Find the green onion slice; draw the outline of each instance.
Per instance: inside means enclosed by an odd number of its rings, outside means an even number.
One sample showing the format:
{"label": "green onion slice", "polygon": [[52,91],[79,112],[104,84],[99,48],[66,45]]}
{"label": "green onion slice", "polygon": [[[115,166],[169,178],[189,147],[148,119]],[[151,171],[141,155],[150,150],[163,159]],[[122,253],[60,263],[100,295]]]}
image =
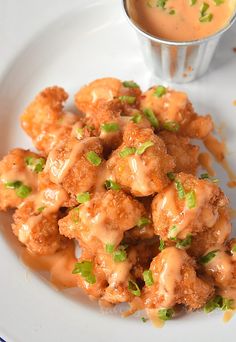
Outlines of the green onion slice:
{"label": "green onion slice", "polygon": [[159,250],[162,251],[163,251],[165,247],[165,243],[164,240],[160,239]]}
{"label": "green onion slice", "polygon": [[157,129],[159,126],[159,122],[154,113],[151,109],[147,108],[143,110],[143,112],[146,117],[149,121],[153,127]]}
{"label": "green onion slice", "polygon": [[96,166],[99,166],[101,164],[102,160],[98,155],[96,152],[92,151],[88,152],[86,155],[86,159],[92,164]]}
{"label": "green onion slice", "polygon": [[112,122],[110,123],[105,123],[101,125],[101,130],[107,133],[114,132],[116,132],[120,130],[119,124],[114,122],[112,124]]}
{"label": "green onion slice", "polygon": [[178,240],[177,244],[176,242],[176,247],[180,249],[184,249],[188,248],[191,245],[192,241],[192,235],[190,234],[188,234],[186,238],[182,240]]}
{"label": "green onion slice", "polygon": [[214,250],[212,251],[211,251],[205,255],[204,255],[199,258],[199,262],[203,264],[206,264],[210,262],[216,255],[219,250]]}
{"label": "green onion slice", "polygon": [[117,183],[109,179],[110,180],[106,180],[105,182],[105,186],[107,190],[117,190],[117,191],[121,189],[121,186]]}
{"label": "green onion slice", "polygon": [[196,192],[193,190],[187,193],[186,194],[186,201],[188,209],[192,209],[196,207]]}
{"label": "green onion slice", "polygon": [[125,96],[120,96],[119,99],[122,103],[130,104],[131,105],[135,103],[136,101],[136,97],[134,96],[129,96],[123,95]]}
{"label": "green onion slice", "polygon": [[149,219],[145,217],[142,217],[138,220],[137,225],[139,228],[142,228],[147,225],[151,223],[150,219]]}
{"label": "green onion slice", "polygon": [[168,309],[161,309],[158,311],[158,315],[159,319],[163,320],[164,321],[170,320],[173,316],[174,314],[174,310],[170,308]]}
{"label": "green onion slice", "polygon": [[120,157],[123,158],[127,157],[127,156],[135,154],[136,150],[136,148],[134,147],[127,147],[125,148],[121,151],[119,153]]}
{"label": "green onion slice", "polygon": [[124,87],[129,88],[140,88],[138,84],[133,81],[124,81],[123,84]]}
{"label": "green onion slice", "polygon": [[142,120],[142,116],[141,113],[138,113],[134,114],[131,118],[132,121],[137,124]]}
{"label": "green onion slice", "polygon": [[185,197],[185,192],[184,188],[182,184],[179,180],[176,179],[175,182],[175,186],[178,193],[179,200],[180,199],[184,199]]}
{"label": "green onion slice", "polygon": [[143,154],[149,147],[154,146],[154,142],[150,141],[148,141],[144,142],[139,148],[138,146],[136,153],[139,155]]}
{"label": "green onion slice", "polygon": [[168,131],[173,132],[177,132],[179,130],[180,126],[178,122],[172,121],[167,121],[163,123],[163,128]]}
{"label": "green onion slice", "polygon": [[89,261],[85,260],[85,261],[75,263],[74,270],[73,268],[72,274],[80,274],[89,284],[93,284],[96,283],[96,278],[94,274],[93,273],[93,265],[91,261]]}
{"label": "green onion slice", "polygon": [[113,253],[115,248],[114,244],[106,244],[105,247],[106,252],[110,254],[112,254]]}
{"label": "green onion slice", "polygon": [[45,167],[46,161],[44,158],[37,158],[30,156],[29,156],[25,158],[25,162],[28,167],[34,172],[38,173],[43,171],[44,167]]}
{"label": "green onion slice", "polygon": [[152,271],[150,270],[145,270],[143,273],[143,278],[146,286],[148,286],[148,287],[153,285],[154,283],[153,277],[152,275]]}
{"label": "green onion slice", "polygon": [[79,193],[76,198],[79,204],[80,202],[81,204],[86,202],[90,201],[90,193],[88,192],[82,192],[84,193]]}
{"label": "green onion slice", "polygon": [[167,90],[164,86],[160,85],[161,86],[158,86],[153,94],[155,96],[159,97],[159,98],[165,95]]}
{"label": "green onion slice", "polygon": [[131,280],[129,280],[128,285],[128,289],[132,294],[136,296],[140,296],[141,294],[140,288],[139,287],[135,281]]}

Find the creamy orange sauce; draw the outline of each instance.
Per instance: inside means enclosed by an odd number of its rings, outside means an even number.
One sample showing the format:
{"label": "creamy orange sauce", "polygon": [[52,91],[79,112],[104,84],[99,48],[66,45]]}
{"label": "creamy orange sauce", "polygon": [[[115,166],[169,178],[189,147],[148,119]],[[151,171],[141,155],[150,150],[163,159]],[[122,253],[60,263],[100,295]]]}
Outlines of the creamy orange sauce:
{"label": "creamy orange sauce", "polygon": [[74,243],[69,243],[68,247],[52,255],[43,256],[39,256],[31,254],[25,247],[22,251],[21,258],[25,265],[32,269],[36,271],[45,271],[49,273],[49,277],[50,281],[53,285],[59,289],[70,288],[77,286],[77,279],[76,275],[72,275],[72,271],[77,260],[75,257],[75,252]]}
{"label": "creamy orange sauce", "polygon": [[236,182],[236,174],[232,169],[226,159],[226,154],[227,150],[225,141],[224,140],[220,141],[215,138],[211,133],[204,141],[204,144],[209,151],[214,157],[216,160],[223,168],[227,174],[229,178],[230,182],[227,184],[231,187],[234,186],[234,182]]}
{"label": "creamy orange sauce", "polygon": [[95,137],[89,137],[91,138],[86,138],[81,141],[76,142],[73,147],[71,152],[67,159],[63,160],[58,159],[56,154],[54,150],[51,151],[48,157],[46,165],[45,170],[49,172],[51,181],[57,184],[61,183],[66,175],[67,175],[69,171],[77,161],[79,156],[83,153],[87,145],[88,142],[89,144],[92,140],[96,140],[99,138]]}
{"label": "creamy orange sauce", "polygon": [[157,328],[162,328],[164,326],[165,322],[158,317],[158,310],[156,309],[146,309],[147,314],[152,323],[153,326]]}
{"label": "creamy orange sauce", "polygon": [[217,274],[217,278],[221,285],[227,286],[228,284],[232,279],[234,268],[231,256],[227,254],[224,250],[220,250],[215,254],[217,255],[213,258],[205,265],[205,269],[211,274]]}
{"label": "creamy orange sauce", "polygon": [[129,157],[129,161],[128,159],[130,169],[132,173],[132,186],[133,190],[140,192],[149,194],[150,190],[152,192],[150,189],[151,181],[149,175],[148,177],[148,172],[147,167],[145,164],[144,160],[142,160],[140,156],[136,155]]}
{"label": "creamy orange sauce", "polygon": [[210,154],[206,152],[204,153],[200,153],[199,158],[199,162],[201,166],[205,169],[210,176],[215,176],[215,172],[212,166],[212,160],[210,155],[208,155]]}
{"label": "creamy orange sauce", "polygon": [[157,274],[157,279],[155,273],[153,273],[154,281],[159,280],[158,295],[159,297],[163,297],[162,306],[166,308],[172,307],[175,303],[175,293],[176,285],[182,280],[181,271],[182,267],[185,261],[185,254],[181,251],[174,247],[170,247],[165,249],[162,253],[162,257],[161,261],[162,269],[160,274]]}
{"label": "creamy orange sauce", "polygon": [[[158,2],[157,0],[128,0],[128,11],[133,21],[145,31],[158,38],[174,41],[190,41],[200,39],[212,35],[226,26],[233,14],[235,7],[235,0],[225,0],[224,2],[217,6],[213,0],[208,0],[204,1],[210,6],[201,16],[201,8],[203,1],[196,1],[195,4],[191,6],[189,0],[167,0],[163,6],[157,6]],[[203,22],[201,20],[208,15],[210,19]]]}

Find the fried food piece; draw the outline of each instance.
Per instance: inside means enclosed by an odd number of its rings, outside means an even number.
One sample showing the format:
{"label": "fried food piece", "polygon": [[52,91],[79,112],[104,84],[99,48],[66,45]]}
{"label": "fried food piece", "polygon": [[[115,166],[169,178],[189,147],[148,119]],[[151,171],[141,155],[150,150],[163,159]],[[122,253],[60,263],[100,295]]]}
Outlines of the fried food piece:
{"label": "fried food piece", "polygon": [[65,113],[63,110],[63,103],[67,100],[68,96],[64,89],[56,86],[47,88],[40,92],[24,112],[21,117],[21,126],[31,138],[36,148],[46,155],[52,150],[52,148],[65,139],[70,135],[72,129],[72,125],[79,119],[77,115],[70,113]]}
{"label": "fried food piece", "polygon": [[[27,158],[32,158],[32,160],[37,161],[38,160],[43,169],[45,161],[39,155],[27,150],[17,148],[10,151],[0,162],[0,210],[5,210],[9,208],[14,208],[18,206],[23,201],[25,197],[35,192],[37,188],[38,174],[40,168],[37,169],[36,165],[27,165]],[[27,192],[20,191],[24,185]]]}
{"label": "fried food piece", "polygon": [[162,240],[184,239],[190,234],[194,236],[203,231],[213,227],[216,223],[219,216],[219,211],[228,205],[228,200],[224,194],[217,185],[207,180],[201,180],[190,174],[179,173],[171,184],[154,198],[152,205],[152,214],[156,234],[161,236]]}
{"label": "fried food piece", "polygon": [[100,248],[104,249],[107,243],[108,244],[114,245],[114,248],[118,246],[122,240],[125,231],[134,227],[142,216],[144,215],[145,211],[141,203],[140,203],[122,191],[110,190],[101,194],[97,192],[91,200],[70,211],[68,215],[59,221],[60,233],[71,239],[72,238],[78,239],[81,245],[94,253]]}
{"label": "fried food piece", "polygon": [[54,254],[58,250],[64,248],[66,243],[66,239],[59,234],[58,225],[58,213],[51,213],[46,210],[41,213],[35,210],[35,205],[34,200],[28,199],[16,210],[13,216],[14,223],[12,224],[12,228],[14,233],[22,244],[24,244],[27,248],[32,254],[43,255],[47,255]]}
{"label": "fried food piece", "polygon": [[135,196],[148,196],[160,191],[168,185],[169,181],[167,174],[168,172],[173,171],[175,165],[172,157],[167,153],[165,145],[163,141],[153,133],[153,130],[148,128],[142,129],[133,123],[129,123],[126,127],[124,132],[123,143],[118,149],[114,151],[107,163],[107,166],[118,183],[126,190]]}
{"label": "fried food piece", "polygon": [[202,265],[203,269],[206,274],[212,278],[216,286],[220,288],[235,287],[236,281],[236,264],[234,256],[234,253],[231,252],[224,246],[217,246],[212,247],[204,253],[204,255],[199,258],[199,261]]}
{"label": "fried food piece", "polygon": [[190,144],[190,139],[186,137],[181,137],[174,133],[166,131],[162,131],[159,135],[163,140],[166,146],[168,154],[173,157],[176,165],[174,170],[176,173],[183,172],[193,174],[195,175],[199,164],[198,160],[199,152],[199,147],[195,145]]}
{"label": "fried food piece", "polygon": [[143,300],[146,308],[169,308],[173,307],[177,304],[183,304],[190,310],[195,310],[202,307],[214,293],[214,288],[210,285],[198,277],[195,270],[195,265],[193,259],[190,258],[185,251],[172,247],[168,247],[162,251],[159,255],[155,257],[151,263],[150,269],[152,273],[153,281],[153,285],[144,287],[143,292]]}
{"label": "fried food piece", "polygon": [[89,191],[96,183],[98,173],[101,166],[103,148],[100,139],[96,137],[90,137],[79,140],[71,138],[55,147],[50,153],[48,157],[45,169],[48,173],[51,181],[56,184],[61,184],[64,189],[69,193],[74,196],[80,193]]}
{"label": "fried food piece", "polygon": [[207,229],[199,233],[192,238],[192,241],[188,252],[191,256],[198,257],[206,253],[210,249],[217,245],[220,246],[224,245],[230,235],[232,227],[227,209],[219,209],[219,217],[213,227]]}
{"label": "fried food piece", "polygon": [[210,115],[204,116],[198,116],[194,111],[192,105],[188,99],[186,93],[165,88],[163,95],[158,94],[157,87],[152,87],[142,95],[141,102],[140,106],[142,110],[149,109],[153,111],[160,123],[163,129],[169,123],[175,123],[176,131],[179,126],[178,132],[180,135],[187,136],[193,138],[204,139],[213,129],[213,123]]}
{"label": "fried food piece", "polygon": [[97,254],[91,254],[87,249],[83,249],[82,257],[78,260],[78,263],[86,262],[90,267],[90,272],[89,276],[82,272],[77,275],[77,281],[78,287],[82,288],[88,295],[92,298],[100,299],[100,303],[103,305],[112,304],[116,304],[129,301],[134,297],[128,289],[128,282],[131,277],[130,274],[130,270],[132,266],[132,261],[128,255],[127,259],[120,262],[115,262],[112,255],[102,250],[97,250]]}
{"label": "fried food piece", "polygon": [[75,104],[79,111],[86,114],[86,115],[90,115],[90,111],[93,111],[95,106],[97,105],[97,101],[101,100],[106,101],[110,101],[118,97],[123,107],[123,112],[127,114],[133,108],[138,106],[139,104],[141,93],[139,86],[134,86],[128,87],[126,83],[114,78],[102,78],[96,80],[92,82],[80,89],[75,96]]}

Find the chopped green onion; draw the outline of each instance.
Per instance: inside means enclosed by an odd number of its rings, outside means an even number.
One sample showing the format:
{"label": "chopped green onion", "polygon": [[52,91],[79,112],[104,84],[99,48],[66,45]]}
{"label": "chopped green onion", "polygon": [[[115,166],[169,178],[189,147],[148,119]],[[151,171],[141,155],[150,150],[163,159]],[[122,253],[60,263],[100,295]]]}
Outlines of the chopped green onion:
{"label": "chopped green onion", "polygon": [[163,123],[163,128],[171,132],[177,132],[179,130],[180,126],[178,122],[172,121],[168,121]]}
{"label": "chopped green onion", "polygon": [[199,21],[203,23],[206,22],[211,22],[213,18],[213,14],[209,13],[205,15],[200,17],[199,20]]}
{"label": "chopped green onion", "polygon": [[221,308],[222,304],[222,302],[223,298],[220,296],[218,295],[216,296],[205,304],[204,308],[204,312],[207,313],[209,313],[213,311],[217,308]]}
{"label": "chopped green onion", "polygon": [[150,224],[151,221],[149,221],[151,220],[145,217],[142,217],[138,220],[137,225],[139,228],[142,228],[147,225]]}
{"label": "chopped green onion", "polygon": [[211,251],[205,255],[204,255],[199,258],[199,262],[203,264],[205,264],[211,261],[216,255],[218,251],[219,250],[215,250]]}
{"label": "chopped green onion", "polygon": [[84,127],[88,129],[87,130],[91,131],[95,130],[95,127],[88,125],[87,125]]}
{"label": "chopped green onion", "polygon": [[214,0],[216,6],[218,6],[224,3],[224,0]]}
{"label": "chopped green onion", "polygon": [[42,172],[45,166],[46,162],[44,158],[37,158],[30,156],[29,156],[25,158],[26,165],[32,170],[32,171],[37,173]]}
{"label": "chopped green onion", "polygon": [[123,84],[124,87],[129,88],[140,88],[138,84],[133,81],[124,81]]}
{"label": "chopped green onion", "polygon": [[148,319],[144,317],[141,317],[142,322],[145,323],[149,320]]}
{"label": "chopped green onion", "polygon": [[160,252],[161,250],[162,252],[165,247],[165,243],[164,240],[160,239],[160,243],[159,248]]}
{"label": "chopped green onion", "polygon": [[78,207],[77,207],[73,209],[72,212],[71,218],[74,223],[77,224],[78,224],[80,220],[79,213],[80,208]]}
{"label": "chopped green onion", "polygon": [[191,245],[192,241],[192,235],[190,234],[188,234],[186,238],[182,240],[178,240],[178,242],[176,244],[176,248],[182,249],[186,249],[187,248]]}
{"label": "chopped green onion", "polygon": [[147,149],[152,146],[154,146],[154,142],[151,141],[147,141],[145,142],[139,147],[137,149],[136,153],[139,155],[143,154],[146,150]]}
{"label": "chopped green onion", "polygon": [[204,16],[206,13],[209,7],[209,4],[208,4],[204,2],[204,4],[203,2],[200,8],[200,12],[201,16]]}
{"label": "chopped green onion", "polygon": [[185,197],[185,192],[184,188],[182,184],[179,180],[176,179],[175,182],[175,186],[178,193],[179,200],[180,199],[184,199]]}
{"label": "chopped green onion", "polygon": [[141,113],[136,113],[138,114],[133,115],[131,118],[132,121],[137,124],[142,120],[142,116]]}
{"label": "chopped green onion", "polygon": [[107,253],[112,254],[114,251],[115,246],[112,244],[106,244],[105,249]]}
{"label": "chopped green onion", "polygon": [[11,189],[15,189],[19,188],[22,184],[22,182],[20,181],[9,181],[4,184],[6,188]]}
{"label": "chopped green onion", "polygon": [[222,307],[220,308],[224,311],[229,310],[233,310],[234,308],[234,301],[233,299],[223,298]]}
{"label": "chopped green onion", "polygon": [[199,179],[209,179],[210,177],[208,173],[204,173],[200,175]]}
{"label": "chopped green onion", "polygon": [[169,12],[169,15],[175,15],[176,11],[173,9],[172,8]]}
{"label": "chopped green onion", "polygon": [[90,284],[92,284],[96,283],[96,278],[92,271],[93,269],[93,265],[91,261],[81,261],[83,262],[75,263],[75,264],[74,268],[72,272],[72,274],[79,274]]}
{"label": "chopped green onion", "polygon": [[136,282],[132,281],[134,280],[129,280],[128,285],[128,289],[132,294],[136,296],[140,296],[141,294],[140,288],[139,287]]}
{"label": "chopped green onion", "polygon": [[84,193],[79,193],[76,198],[78,203],[82,203],[80,204],[90,201],[90,196],[89,192],[82,192]]}
{"label": "chopped green onion", "polygon": [[126,103],[131,105],[135,103],[136,101],[136,97],[134,96],[129,96],[123,95],[125,96],[120,96],[119,99],[122,103]]}
{"label": "chopped green onion", "polygon": [[116,132],[120,130],[119,124],[114,122],[115,123],[105,123],[101,125],[101,130],[102,130],[108,133],[112,132]]}
{"label": "chopped green onion", "polygon": [[121,151],[119,153],[120,157],[123,158],[127,157],[127,156],[135,154],[136,150],[136,148],[134,147],[127,147],[125,148]]}
{"label": "chopped green onion", "polygon": [[113,254],[113,260],[116,262],[122,262],[126,260],[127,258],[127,254],[125,250],[120,248],[123,246],[120,246]]}
{"label": "chopped green onion", "polygon": [[236,245],[234,245],[231,250],[231,252],[236,252]]}
{"label": "chopped green onion", "polygon": [[157,7],[162,7],[160,8],[164,9],[166,4],[167,0],[157,0]]}
{"label": "chopped green onion", "polygon": [[152,275],[152,271],[150,270],[145,270],[143,273],[143,278],[146,286],[148,286],[148,287],[153,285],[154,283],[153,277]]}
{"label": "chopped green onion", "polygon": [[96,166],[99,166],[101,164],[102,160],[98,155],[96,152],[92,151],[88,152],[86,155],[86,159],[92,164]]}
{"label": "chopped green onion", "polygon": [[21,198],[27,198],[30,194],[32,192],[32,188],[28,186],[22,184],[21,186],[16,189],[16,195]]}
{"label": "chopped green onion", "polygon": [[171,309],[161,309],[158,311],[158,315],[159,319],[163,320],[164,321],[169,320],[173,317],[174,311],[174,310],[170,308]]}
{"label": "chopped green onion", "polygon": [[82,138],[84,134],[84,129],[82,128],[78,128],[76,129],[77,137],[78,139]]}
{"label": "chopped green onion", "polygon": [[43,206],[38,208],[37,207],[37,211],[40,213],[44,211],[43,210],[47,207]]}
{"label": "chopped green onion", "polygon": [[175,176],[173,172],[169,172],[168,171],[167,176],[172,182],[175,178]]}
{"label": "chopped green onion", "polygon": [[192,209],[196,207],[196,194],[194,190],[191,191],[187,193],[186,194],[186,200],[188,209]]}
{"label": "chopped green onion", "polygon": [[168,234],[168,238],[173,240],[174,239],[175,240],[176,239],[177,225],[173,225],[170,229]]}
{"label": "chopped green onion", "polygon": [[143,112],[146,117],[154,128],[158,128],[159,126],[159,122],[154,113],[151,109],[147,108],[143,110]]}
{"label": "chopped green onion", "polygon": [[156,96],[160,98],[161,97],[165,95],[166,93],[166,89],[165,87],[160,85],[160,86],[157,87],[153,94],[153,96]]}
{"label": "chopped green onion", "polygon": [[191,6],[192,6],[196,4],[197,0],[189,0],[190,7]]}
{"label": "chopped green onion", "polygon": [[107,190],[111,189],[112,190],[120,190],[121,188],[121,186],[115,182],[109,179],[110,180],[106,180],[105,182],[105,186]]}

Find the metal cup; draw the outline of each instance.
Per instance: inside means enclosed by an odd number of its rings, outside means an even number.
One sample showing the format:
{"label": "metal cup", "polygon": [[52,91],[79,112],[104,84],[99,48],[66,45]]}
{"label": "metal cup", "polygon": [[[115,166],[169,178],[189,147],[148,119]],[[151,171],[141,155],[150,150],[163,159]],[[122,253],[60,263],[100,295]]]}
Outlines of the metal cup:
{"label": "metal cup", "polygon": [[136,31],[141,44],[141,47],[145,62],[148,67],[155,76],[166,81],[177,83],[186,83],[194,80],[205,74],[210,64],[219,41],[223,33],[227,31],[236,19],[236,12],[232,17],[230,21],[223,29],[208,37],[201,39],[192,41],[180,42],[170,41],[158,38],[142,30],[132,19],[129,14],[128,7],[128,0],[123,0],[123,8],[129,22]]}

